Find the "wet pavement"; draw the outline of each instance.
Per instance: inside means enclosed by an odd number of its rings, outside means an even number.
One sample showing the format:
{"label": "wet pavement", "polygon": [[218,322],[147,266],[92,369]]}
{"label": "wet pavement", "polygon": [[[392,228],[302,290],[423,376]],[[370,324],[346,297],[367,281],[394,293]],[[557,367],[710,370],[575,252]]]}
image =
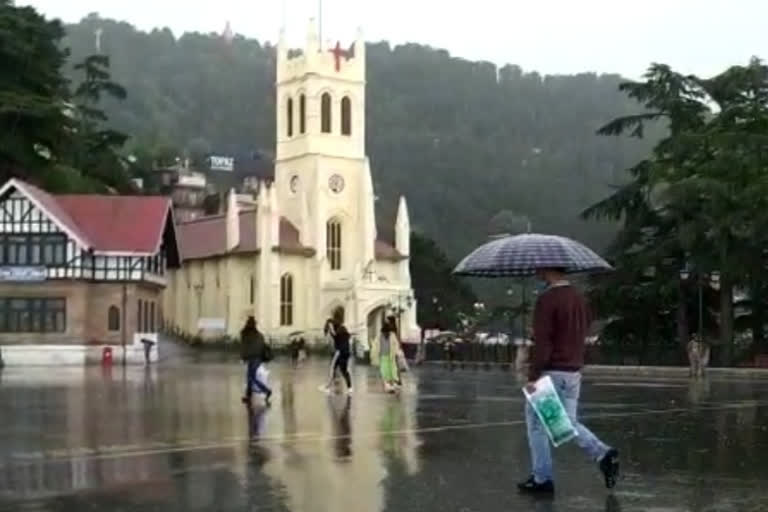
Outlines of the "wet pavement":
{"label": "wet pavement", "polygon": [[240,402],[243,368],[236,363],[174,361],[149,369],[11,368],[0,373],[0,511],[282,511],[301,512],[516,511],[707,512],[768,510],[768,381],[723,380],[694,383],[679,379],[655,380],[615,377],[589,378],[584,388],[583,419],[596,433],[622,451],[624,478],[612,494],[604,489],[598,471],[574,445],[555,450],[558,492],[552,501],[518,496],[513,485],[528,472],[528,455],[522,416],[522,398],[514,372],[423,368],[408,376],[405,393],[398,399],[380,392],[373,368],[354,368],[355,396],[326,396],[316,389],[328,375],[323,360],[300,367],[272,364],[270,382],[276,390],[272,408],[255,407],[249,412]]}

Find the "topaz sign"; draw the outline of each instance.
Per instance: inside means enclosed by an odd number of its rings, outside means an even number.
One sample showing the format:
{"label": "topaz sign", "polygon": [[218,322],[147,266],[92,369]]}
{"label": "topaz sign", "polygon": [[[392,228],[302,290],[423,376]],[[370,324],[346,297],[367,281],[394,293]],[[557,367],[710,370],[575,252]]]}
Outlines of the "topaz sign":
{"label": "topaz sign", "polygon": [[220,156],[212,156],[209,158],[210,162],[210,170],[232,172],[234,169],[234,158],[230,157]]}

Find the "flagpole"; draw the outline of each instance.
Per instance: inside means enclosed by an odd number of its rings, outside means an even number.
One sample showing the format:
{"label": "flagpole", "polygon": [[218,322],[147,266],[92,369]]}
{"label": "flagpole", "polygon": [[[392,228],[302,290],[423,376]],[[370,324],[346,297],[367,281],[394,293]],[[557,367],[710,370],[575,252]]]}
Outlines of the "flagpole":
{"label": "flagpole", "polygon": [[322,50],[323,39],[322,35],[323,9],[323,0],[318,0],[318,25],[319,45]]}

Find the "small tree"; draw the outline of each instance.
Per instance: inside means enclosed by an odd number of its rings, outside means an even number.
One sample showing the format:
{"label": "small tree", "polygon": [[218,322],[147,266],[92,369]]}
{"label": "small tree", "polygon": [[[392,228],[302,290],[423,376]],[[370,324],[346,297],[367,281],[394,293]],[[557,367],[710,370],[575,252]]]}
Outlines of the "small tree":
{"label": "small tree", "polygon": [[74,66],[75,71],[83,73],[83,81],[75,88],[73,96],[76,125],[74,136],[75,142],[71,157],[72,166],[81,170],[88,178],[118,190],[128,190],[132,188],[129,166],[119,153],[128,138],[125,134],[105,127],[108,117],[101,107],[101,103],[104,98],[125,99],[127,94],[124,88],[111,80],[109,70],[109,57],[105,55],[91,55]]}

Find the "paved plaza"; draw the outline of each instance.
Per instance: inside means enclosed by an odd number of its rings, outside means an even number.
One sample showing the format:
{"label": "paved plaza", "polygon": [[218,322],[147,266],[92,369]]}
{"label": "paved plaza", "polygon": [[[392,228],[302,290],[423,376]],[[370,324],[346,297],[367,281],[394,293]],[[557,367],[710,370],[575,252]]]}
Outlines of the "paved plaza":
{"label": "paved plaza", "polygon": [[519,383],[513,372],[424,367],[408,376],[405,392],[399,399],[380,392],[373,368],[354,367],[355,396],[326,396],[316,389],[326,376],[326,361],[311,362],[298,369],[275,363],[270,378],[275,390],[272,408],[254,407],[250,413],[240,402],[243,367],[236,362],[175,358],[150,369],[5,368],[0,379],[0,511],[119,511],[134,512],[157,511],[425,512],[548,511],[699,512],[768,510],[768,380],[721,379],[691,384],[684,379],[654,380],[618,376],[587,378],[581,416],[595,432],[621,449],[625,474],[613,494],[605,490],[597,470],[574,445],[555,450],[558,489],[555,499],[537,500],[517,495],[514,484],[529,471]]}

